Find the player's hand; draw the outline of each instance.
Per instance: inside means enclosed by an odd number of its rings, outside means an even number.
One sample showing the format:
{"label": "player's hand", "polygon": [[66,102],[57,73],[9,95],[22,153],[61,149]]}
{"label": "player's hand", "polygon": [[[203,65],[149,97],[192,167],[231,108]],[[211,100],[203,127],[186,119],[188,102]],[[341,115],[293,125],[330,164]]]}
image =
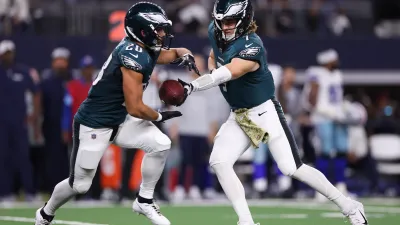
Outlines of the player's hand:
{"label": "player's hand", "polygon": [[178,111],[165,111],[163,112],[159,112],[161,115],[162,116],[160,121],[156,121],[159,122],[163,122],[165,121],[173,118],[182,116],[182,113]]}
{"label": "player's hand", "polygon": [[184,66],[188,68],[190,72],[192,69],[197,75],[201,76],[201,75],[195,63],[195,61],[194,56],[189,53],[188,53],[170,63],[173,64],[180,64],[177,66]]}
{"label": "player's hand", "polygon": [[193,85],[191,83],[187,83],[180,79],[178,79],[178,81],[184,88],[184,97],[182,101],[182,102],[175,106],[181,106],[186,100],[186,99],[191,93],[193,89]]}

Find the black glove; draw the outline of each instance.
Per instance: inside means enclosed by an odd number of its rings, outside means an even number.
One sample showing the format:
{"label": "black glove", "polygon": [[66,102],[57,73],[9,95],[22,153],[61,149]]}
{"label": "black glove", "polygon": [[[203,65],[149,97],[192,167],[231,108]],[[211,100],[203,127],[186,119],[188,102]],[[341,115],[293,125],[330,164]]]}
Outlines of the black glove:
{"label": "black glove", "polygon": [[173,118],[182,116],[182,113],[178,111],[165,111],[163,112],[158,112],[160,113],[162,117],[160,121],[155,121],[158,122],[163,122],[165,121]]}
{"label": "black glove", "polygon": [[191,93],[193,89],[193,85],[191,83],[187,83],[180,79],[178,79],[178,81],[184,88],[184,97],[182,101],[182,102],[175,106],[181,106],[186,100],[186,99]]}
{"label": "black glove", "polygon": [[190,72],[193,69],[196,74],[200,76],[201,76],[199,71],[195,63],[195,61],[194,56],[188,53],[177,59],[170,63],[173,64],[180,64],[177,66],[186,66],[189,70]]}

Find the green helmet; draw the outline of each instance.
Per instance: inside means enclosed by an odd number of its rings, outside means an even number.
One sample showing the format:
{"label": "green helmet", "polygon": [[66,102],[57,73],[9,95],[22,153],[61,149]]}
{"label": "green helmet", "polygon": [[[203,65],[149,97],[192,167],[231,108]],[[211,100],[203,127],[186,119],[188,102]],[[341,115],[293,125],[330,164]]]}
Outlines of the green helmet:
{"label": "green helmet", "polygon": [[[154,51],[158,51],[162,48],[169,49],[173,36],[170,32],[172,27],[172,22],[168,19],[166,14],[164,10],[159,6],[153,3],[147,2],[138,2],[131,7],[127,13],[125,17],[125,23],[124,25],[126,34],[131,40],[140,42],[150,49]],[[157,32],[159,29],[163,29],[165,33],[165,37],[160,37]]]}
{"label": "green helmet", "polygon": [[[253,20],[254,12],[250,0],[217,0],[214,5],[214,9],[212,14],[214,21],[214,29],[217,41],[224,44],[235,40],[244,34],[249,30],[250,25]],[[230,36],[225,35],[222,29],[222,19],[236,19],[236,25],[234,29],[234,35]]]}

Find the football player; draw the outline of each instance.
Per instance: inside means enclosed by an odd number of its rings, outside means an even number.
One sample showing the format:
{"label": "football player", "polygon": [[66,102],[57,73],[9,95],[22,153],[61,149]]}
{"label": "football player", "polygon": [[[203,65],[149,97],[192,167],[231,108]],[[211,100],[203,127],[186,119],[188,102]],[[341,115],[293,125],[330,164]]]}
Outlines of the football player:
{"label": "football player", "polygon": [[255,225],[246,201],[244,188],[233,169],[234,164],[242,153],[252,144],[255,148],[262,142],[267,143],[271,153],[282,173],[302,181],[309,185],[335,203],[349,219],[353,225],[367,224],[362,204],[345,196],[327,180],[325,176],[317,170],[301,162],[297,147],[292,134],[286,122],[280,103],[275,99],[274,92],[275,88],[271,73],[268,69],[265,49],[261,40],[255,32],[257,27],[253,18],[254,14],[250,0],[217,0],[214,6],[213,19],[209,27],[209,37],[212,47],[209,57],[209,68],[211,72],[203,75],[190,83],[179,81],[184,85],[187,95],[197,91],[201,91],[218,86],[231,108],[231,114],[227,121],[223,124],[215,138],[215,142],[210,158],[210,164],[216,173],[219,181],[239,218],[238,225]]}
{"label": "football player", "polygon": [[168,40],[173,37],[170,33],[172,23],[167,17],[163,9],[155,4],[147,2],[140,2],[133,5],[126,14],[125,25],[126,36],[113,51],[104,64],[93,83],[87,98],[82,104],[74,118],[73,127],[73,149],[71,155],[70,176],[56,185],[49,201],[41,208],[36,211],[36,225],[45,225],[50,224],[54,217],[56,210],[77,194],[82,194],[88,191],[100,160],[105,151],[112,142],[124,148],[140,148],[146,152],[142,162],[142,181],[137,199],[133,203],[133,211],[146,216],[156,225],[169,225],[170,221],[160,213],[160,209],[153,200],[154,189],[162,173],[171,144],[171,140],[155,126],[152,121],[162,122],[183,115],[178,111],[156,112],[142,102],[142,95],[147,86],[155,64],[167,64],[177,60],[191,69],[198,71],[190,51],[184,48],[169,48]]}
{"label": "football player", "polygon": [[[339,58],[337,52],[332,49],[328,49],[317,54],[317,61],[320,66],[312,66],[306,71],[307,77],[307,82],[305,86],[305,91],[308,95],[308,101],[311,107],[311,119],[315,127],[316,134],[320,142],[321,153],[317,159],[316,166],[321,172],[327,175],[329,171],[329,167],[331,160],[333,161],[335,176],[331,181],[335,183],[337,188],[343,193],[347,193],[345,181],[345,171],[347,164],[347,157],[348,143],[347,126],[344,122],[345,118],[343,107],[343,80],[341,71],[337,68]],[[320,194],[316,194],[316,200],[322,201],[327,199]]]}

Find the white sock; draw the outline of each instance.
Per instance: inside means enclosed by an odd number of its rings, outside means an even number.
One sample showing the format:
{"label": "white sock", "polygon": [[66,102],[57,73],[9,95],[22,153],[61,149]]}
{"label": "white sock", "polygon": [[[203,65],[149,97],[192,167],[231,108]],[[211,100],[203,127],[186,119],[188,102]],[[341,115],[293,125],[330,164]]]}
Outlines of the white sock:
{"label": "white sock", "polygon": [[142,161],[141,169],[142,177],[142,182],[140,188],[139,195],[144,198],[149,199],[153,199],[154,190],[157,183],[164,169],[165,163],[168,156],[169,150],[164,150],[166,151],[150,153],[146,153]]}
{"label": "white sock", "polygon": [[245,198],[245,192],[242,184],[233,169],[232,165],[228,163],[219,163],[212,166],[225,193],[228,198],[231,202],[235,211],[239,218],[239,223],[254,224],[247,202]]}
{"label": "white sock", "polygon": [[74,196],[78,193],[72,189],[69,185],[68,181],[70,180],[67,178],[56,185],[50,199],[48,201],[46,205],[43,210],[47,215],[51,215],[51,216],[55,215],[56,210],[66,203],[67,202]]}
{"label": "white sock", "polygon": [[321,172],[307,165],[303,164],[293,175],[293,177],[307,184],[320,193],[336,204],[340,209],[345,210],[351,205],[351,201],[340,192],[337,188],[333,186]]}

